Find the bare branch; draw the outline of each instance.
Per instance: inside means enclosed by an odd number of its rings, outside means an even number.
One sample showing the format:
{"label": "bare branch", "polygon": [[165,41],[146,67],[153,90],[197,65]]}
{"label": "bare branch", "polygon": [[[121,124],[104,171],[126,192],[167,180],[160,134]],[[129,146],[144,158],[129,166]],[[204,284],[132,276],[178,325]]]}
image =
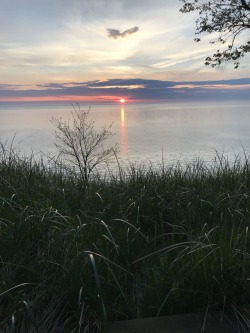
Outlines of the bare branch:
{"label": "bare branch", "polygon": [[117,145],[110,147],[104,147],[104,143],[113,136],[111,129],[112,125],[103,127],[100,132],[97,132],[94,127],[94,122],[89,118],[90,108],[86,111],[80,109],[79,103],[75,107],[73,104],[73,111],[71,112],[72,118],[68,122],[61,120],[63,119],[52,118],[51,122],[55,127],[56,129],[54,133],[55,143],[60,155],[63,155],[68,164],[78,168],[81,178],[87,183],[91,174],[99,165],[107,162],[114,158],[117,151]]}

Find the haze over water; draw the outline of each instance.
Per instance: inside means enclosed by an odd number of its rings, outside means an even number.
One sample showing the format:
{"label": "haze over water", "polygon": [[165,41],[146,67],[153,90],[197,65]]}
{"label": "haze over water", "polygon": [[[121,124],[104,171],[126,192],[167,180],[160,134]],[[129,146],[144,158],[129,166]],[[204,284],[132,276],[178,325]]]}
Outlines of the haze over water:
{"label": "haze over water", "polygon": [[[216,153],[224,154],[230,161],[234,161],[236,155],[244,156],[250,152],[250,101],[217,101],[215,102],[187,102],[122,104],[96,104],[92,106],[90,114],[95,123],[97,129],[105,125],[113,124],[112,130],[115,134],[112,140],[118,144],[120,152],[119,156],[121,160],[139,163],[150,161],[154,164],[162,163],[162,156],[166,164],[179,161],[188,162],[201,158],[208,162],[212,161]],[[50,120],[54,117],[68,120],[71,115],[72,107],[69,103],[65,104],[0,104],[0,134],[1,142],[10,142],[15,134],[15,142],[26,155],[41,151],[47,154],[55,155],[57,152],[53,142],[53,126]],[[82,109],[88,109],[89,105],[80,104]]]}

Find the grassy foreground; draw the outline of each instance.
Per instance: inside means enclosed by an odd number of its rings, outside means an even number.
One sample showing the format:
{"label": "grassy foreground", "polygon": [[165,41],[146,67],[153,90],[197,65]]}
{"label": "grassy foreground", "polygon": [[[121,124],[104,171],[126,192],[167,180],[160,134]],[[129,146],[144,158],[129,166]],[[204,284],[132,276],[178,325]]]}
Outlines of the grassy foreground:
{"label": "grassy foreground", "polygon": [[175,314],[212,309],[221,309],[235,313],[240,325],[248,320],[247,309],[250,299],[250,239],[249,235],[250,213],[250,171],[248,161],[241,163],[237,159],[231,167],[224,158],[217,157],[213,166],[209,168],[201,161],[185,166],[161,167],[157,169],[131,166],[116,176],[111,174],[107,179],[95,178],[86,187],[75,175],[65,172],[62,167],[51,168],[41,160],[37,161],[32,157],[24,158],[2,146],[0,159],[0,332],[103,332],[105,321]]}

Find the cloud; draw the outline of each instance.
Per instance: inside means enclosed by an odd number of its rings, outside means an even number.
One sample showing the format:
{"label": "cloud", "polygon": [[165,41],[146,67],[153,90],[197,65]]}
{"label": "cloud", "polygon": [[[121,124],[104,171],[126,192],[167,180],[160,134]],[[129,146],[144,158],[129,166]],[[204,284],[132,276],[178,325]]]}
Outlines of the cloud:
{"label": "cloud", "polygon": [[133,34],[139,31],[139,29],[136,25],[135,27],[128,29],[122,32],[120,30],[116,29],[107,29],[109,39],[110,38],[116,39],[121,37],[122,38],[127,37],[125,36]]}
{"label": "cloud", "polygon": [[201,81],[177,81],[147,80],[138,78],[136,79],[116,79],[80,82],[66,82],[59,84],[51,82],[34,87],[29,89],[27,86],[9,85],[0,85],[0,103],[6,101],[40,101],[44,100],[57,101],[90,101],[114,101],[122,96],[129,100],[154,101],[166,100],[175,101],[181,101],[190,100],[194,101],[209,100],[250,100],[249,94],[250,78],[231,80]]}
{"label": "cloud", "polygon": [[38,83],[37,87],[47,89],[59,89],[64,88],[64,84],[54,83],[49,83],[45,84],[41,84],[39,85]]}

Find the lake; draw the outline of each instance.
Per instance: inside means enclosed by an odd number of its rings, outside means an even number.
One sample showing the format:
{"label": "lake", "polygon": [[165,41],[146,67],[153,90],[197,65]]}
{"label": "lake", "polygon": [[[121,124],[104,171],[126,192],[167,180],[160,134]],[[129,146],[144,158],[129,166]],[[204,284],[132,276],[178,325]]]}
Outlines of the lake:
{"label": "lake", "polygon": [[[212,161],[216,152],[223,154],[232,162],[236,155],[244,156],[243,148],[248,155],[250,151],[250,101],[218,101],[214,102],[195,102],[145,103],[118,105],[120,104],[92,104],[90,113],[95,122],[97,129],[106,124],[113,123],[114,141],[118,143],[121,160],[133,162],[145,162],[150,160],[153,164],[161,163],[163,157],[166,164],[172,163],[177,161],[188,162],[201,158],[208,162]],[[0,104],[0,136],[1,142],[10,141],[15,134],[15,141],[25,154],[36,153],[40,151],[53,155],[57,152],[53,142],[53,126],[50,121],[52,117],[61,118],[68,120],[72,109],[71,103],[61,104],[15,104]],[[88,105],[80,105],[84,109],[89,109]]]}

